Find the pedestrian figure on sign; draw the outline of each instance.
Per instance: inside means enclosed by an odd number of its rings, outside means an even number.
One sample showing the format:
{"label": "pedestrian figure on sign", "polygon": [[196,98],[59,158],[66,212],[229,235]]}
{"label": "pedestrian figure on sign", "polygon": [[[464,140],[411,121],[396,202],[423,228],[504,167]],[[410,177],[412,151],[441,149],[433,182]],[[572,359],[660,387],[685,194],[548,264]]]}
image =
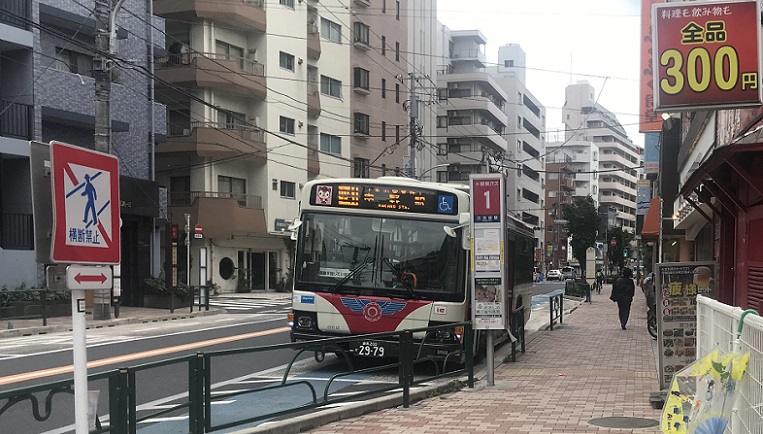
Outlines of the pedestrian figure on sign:
{"label": "pedestrian figure on sign", "polygon": [[82,195],[87,197],[87,202],[85,206],[84,214],[83,223],[88,223],[88,214],[92,214],[92,224],[95,225],[97,224],[97,215],[95,206],[95,202],[97,199],[97,194],[95,188],[90,181],[90,176],[86,174],[85,177],[85,186]]}
{"label": "pedestrian figure on sign", "polygon": [[618,310],[622,330],[625,330],[629,316],[632,300],[635,294],[635,285],[632,279],[632,271],[628,268],[624,268],[622,275],[613,285],[612,292],[610,299],[614,301],[618,304]]}

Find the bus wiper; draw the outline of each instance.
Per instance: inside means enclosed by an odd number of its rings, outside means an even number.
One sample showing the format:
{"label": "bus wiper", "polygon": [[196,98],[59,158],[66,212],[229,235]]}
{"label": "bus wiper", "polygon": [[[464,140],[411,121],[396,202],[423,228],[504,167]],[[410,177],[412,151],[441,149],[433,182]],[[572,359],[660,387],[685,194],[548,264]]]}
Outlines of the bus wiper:
{"label": "bus wiper", "polygon": [[337,291],[341,287],[351,279],[358,273],[365,268],[370,264],[374,262],[374,258],[370,258],[366,257],[359,265],[354,268],[346,275],[330,288],[328,292],[333,293]]}
{"label": "bus wiper", "polygon": [[395,266],[391,259],[384,257],[382,259],[385,265],[390,269],[397,279],[404,287],[407,291],[410,298],[416,298],[416,293],[415,295],[414,290],[403,278],[403,273],[398,269]]}

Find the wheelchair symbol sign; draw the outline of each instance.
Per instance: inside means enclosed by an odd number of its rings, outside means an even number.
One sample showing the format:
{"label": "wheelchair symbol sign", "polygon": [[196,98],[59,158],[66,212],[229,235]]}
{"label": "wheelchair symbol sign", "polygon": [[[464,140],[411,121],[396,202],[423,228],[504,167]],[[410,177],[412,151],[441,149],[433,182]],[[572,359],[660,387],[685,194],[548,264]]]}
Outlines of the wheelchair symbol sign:
{"label": "wheelchair symbol sign", "polygon": [[443,214],[453,214],[454,196],[438,195],[438,213]]}

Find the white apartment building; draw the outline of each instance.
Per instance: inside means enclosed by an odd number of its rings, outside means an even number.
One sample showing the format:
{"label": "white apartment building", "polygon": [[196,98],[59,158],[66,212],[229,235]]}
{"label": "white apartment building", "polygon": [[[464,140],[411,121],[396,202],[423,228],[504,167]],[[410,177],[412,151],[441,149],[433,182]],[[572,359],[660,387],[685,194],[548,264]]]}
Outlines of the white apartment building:
{"label": "white apartment building", "polygon": [[636,215],[635,217],[638,174],[638,168],[640,164],[640,150],[628,137],[624,129],[614,114],[596,102],[596,91],[587,81],[581,81],[576,84],[567,86],[565,91],[566,101],[563,110],[563,121],[565,125],[565,140],[591,141],[599,147],[599,190],[598,199],[601,206],[613,207],[616,211],[616,226],[621,226],[625,231],[635,232]]}
{"label": "white apartment building", "polygon": [[591,142],[570,140],[565,142],[546,143],[546,165],[558,163],[563,163],[575,172],[574,181],[575,190],[572,196],[592,196],[598,210],[598,204],[599,182],[600,176],[597,172],[599,165],[599,148],[595,143]]}
{"label": "white apartment building", "polygon": [[487,173],[490,161],[502,161],[508,150],[504,133],[509,121],[504,109],[508,95],[486,69],[486,59],[484,49],[486,42],[485,36],[477,30],[452,31],[441,24],[438,40],[438,53],[442,54],[437,77],[437,158],[445,166],[437,169],[437,182],[468,182],[470,173]]}
{"label": "white apartment building", "polygon": [[156,74],[169,85],[159,85],[156,98],[168,105],[168,141],[157,148],[157,181],[169,187],[171,221],[183,227],[185,213],[191,213],[191,226],[202,225],[203,239],[192,239],[191,284],[199,284],[200,266],[207,268],[207,279],[224,291],[273,289],[284,279],[289,265],[287,225],[297,216],[301,189],[306,181],[319,177],[350,176],[350,139],[352,123],[349,95],[352,91],[350,60],[351,38],[350,15],[339,0],[266,2],[254,0],[236,3],[194,2],[183,0],[154,0],[154,14],[166,18],[168,59],[157,67]]}
{"label": "white apartment building", "polygon": [[[545,109],[538,100],[526,87],[526,54],[518,44],[507,44],[499,47],[498,60],[499,66],[491,69],[491,74],[509,98],[504,108],[508,121],[504,134],[508,147],[504,164],[509,167],[518,169],[506,171],[508,184],[510,187],[507,206],[515,217],[536,228],[536,238],[542,243],[545,214],[545,200],[543,191],[545,183],[544,167],[546,118]],[[543,248],[540,243],[536,248]]]}

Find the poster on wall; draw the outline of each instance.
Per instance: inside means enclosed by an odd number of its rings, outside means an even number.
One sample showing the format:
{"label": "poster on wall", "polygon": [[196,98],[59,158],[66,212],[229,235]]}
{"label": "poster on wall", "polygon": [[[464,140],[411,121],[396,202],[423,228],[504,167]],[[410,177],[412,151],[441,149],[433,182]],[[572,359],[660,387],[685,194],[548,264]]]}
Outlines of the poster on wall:
{"label": "poster on wall", "polygon": [[674,374],[696,360],[697,350],[697,294],[716,299],[715,262],[663,263],[657,264],[656,271],[655,288],[657,307],[658,328],[659,376],[661,390],[670,387]]}

